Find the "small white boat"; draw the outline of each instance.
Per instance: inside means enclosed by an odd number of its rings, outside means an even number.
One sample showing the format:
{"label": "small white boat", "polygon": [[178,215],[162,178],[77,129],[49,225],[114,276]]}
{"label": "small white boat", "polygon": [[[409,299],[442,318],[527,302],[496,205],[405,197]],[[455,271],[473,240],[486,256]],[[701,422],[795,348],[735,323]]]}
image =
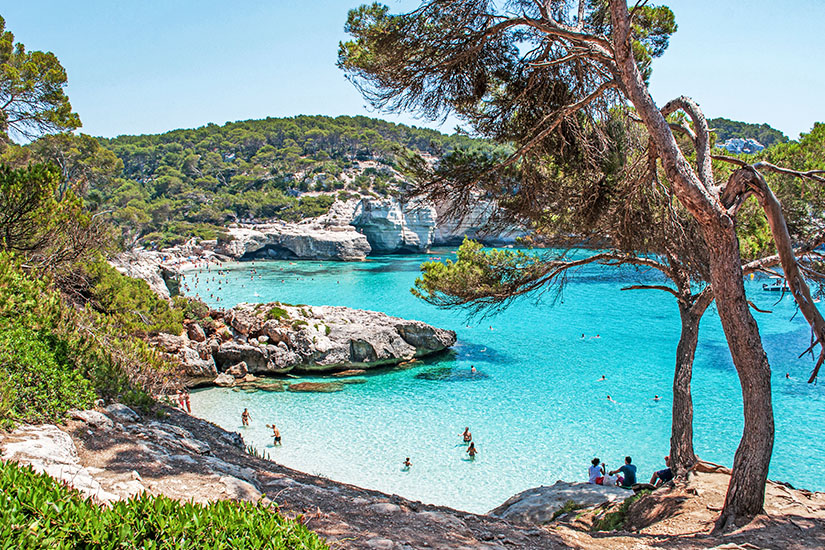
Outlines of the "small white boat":
{"label": "small white boat", "polygon": [[787,284],[784,279],[780,278],[776,278],[770,283],[762,283],[762,291],[777,292],[789,292],[789,288]]}

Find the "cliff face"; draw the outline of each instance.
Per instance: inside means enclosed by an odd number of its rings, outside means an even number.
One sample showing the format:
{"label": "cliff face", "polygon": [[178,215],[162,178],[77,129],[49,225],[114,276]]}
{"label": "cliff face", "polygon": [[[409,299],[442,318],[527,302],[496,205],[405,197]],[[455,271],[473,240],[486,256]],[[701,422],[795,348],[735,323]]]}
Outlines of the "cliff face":
{"label": "cliff face", "polygon": [[351,211],[349,224],[365,235],[373,251],[380,253],[415,252],[424,251],[434,245],[458,245],[467,237],[490,244],[513,243],[519,237],[526,235],[524,228],[513,226],[489,230],[488,225],[495,208],[495,203],[481,200],[474,202],[469,212],[461,219],[450,216],[447,205],[435,205],[418,202],[402,202],[394,198],[382,199],[364,198],[356,203],[355,209],[333,206],[334,218],[339,224],[347,218],[347,213]]}
{"label": "cliff face", "polygon": [[434,231],[436,226],[436,212],[433,206],[401,202],[394,198],[386,199],[362,199],[358,204],[349,223],[365,236],[374,252],[382,253],[426,251],[432,244]]}
{"label": "cliff face", "polygon": [[250,226],[230,227],[228,231],[233,239],[227,243],[219,245],[215,251],[235,259],[263,258],[278,259],[308,259],[353,261],[362,260],[370,253],[371,248],[366,237],[348,226],[335,226],[325,227],[319,224],[309,223],[293,224],[278,223]]}

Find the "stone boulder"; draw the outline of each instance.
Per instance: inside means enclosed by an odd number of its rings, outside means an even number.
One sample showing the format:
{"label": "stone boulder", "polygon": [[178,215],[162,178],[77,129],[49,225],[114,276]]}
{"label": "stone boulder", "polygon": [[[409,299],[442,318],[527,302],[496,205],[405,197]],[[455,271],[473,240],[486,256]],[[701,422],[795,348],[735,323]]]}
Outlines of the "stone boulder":
{"label": "stone boulder", "polygon": [[336,382],[302,382],[290,384],[287,388],[287,390],[293,392],[317,392],[326,393],[342,391],[344,387],[342,383]]}
{"label": "stone boulder", "polygon": [[206,339],[206,335],[202,327],[198,323],[192,322],[187,327],[187,335],[190,340],[197,342],[204,342]]}
{"label": "stone boulder", "polygon": [[211,354],[202,352],[189,347],[183,347],[177,355],[186,375],[198,377],[205,376],[211,376],[217,374],[217,370],[215,362]]}
{"label": "stone boulder", "polygon": [[243,361],[226,369],[225,373],[231,375],[237,379],[241,379],[247,376],[248,371],[247,364]]}
{"label": "stone boulder", "polygon": [[121,423],[132,423],[140,421],[140,417],[134,410],[127,406],[120,403],[114,403],[104,408],[104,409],[109,417]]}
{"label": "stone boulder", "polygon": [[613,486],[607,486],[585,483],[573,483],[561,481],[557,481],[554,485],[537,487],[522,492],[512,497],[501,505],[489,512],[489,515],[515,522],[541,525],[550,522],[557,511],[564,507],[566,503],[572,501],[580,508],[588,508],[598,506],[608,502],[620,502],[629,497],[634,495],[634,491]]}
{"label": "stone boulder", "polygon": [[36,426],[22,425],[0,440],[0,458],[5,461],[13,461],[30,466],[37,472],[47,474],[59,481],[67,484],[82,492],[87,497],[103,502],[118,500],[118,496],[103,489],[100,484],[85,467],[80,464],[76,447],[70,436],[53,425],[44,425]]}
{"label": "stone boulder", "polygon": [[231,387],[235,385],[235,377],[229,374],[225,373],[221,373],[214,379],[213,383],[217,386],[224,387]]}

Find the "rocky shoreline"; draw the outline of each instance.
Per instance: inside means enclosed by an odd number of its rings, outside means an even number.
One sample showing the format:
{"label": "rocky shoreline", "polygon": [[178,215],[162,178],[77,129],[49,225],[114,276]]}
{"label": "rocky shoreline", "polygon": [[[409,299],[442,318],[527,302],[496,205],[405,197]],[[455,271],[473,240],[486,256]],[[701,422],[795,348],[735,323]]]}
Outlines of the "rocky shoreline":
{"label": "rocky shoreline", "polygon": [[394,365],[444,351],[456,342],[455,332],[437,328],[419,321],[403,319],[376,312],[331,306],[286,305],[277,302],[266,304],[240,304],[225,311],[212,311],[207,322],[188,321],[184,335],[161,334],[149,341],[182,366],[184,376],[201,381],[210,379],[215,385],[226,386],[255,382],[257,377],[301,373],[320,373],[361,372],[365,369]]}
{"label": "rocky shoreline", "polygon": [[[599,486],[563,483],[525,491],[489,515],[473,514],[342,483],[287,468],[248,451],[241,436],[167,406],[149,418],[117,403],[93,410],[71,411],[65,425],[19,426],[13,433],[0,433],[0,459],[30,466],[74,487],[99,503],[109,503],[145,493],[201,503],[222,499],[276,504],[279,513],[300,521],[323,537],[332,548],[367,550],[457,549],[480,550],[577,548],[584,550],[661,550],[782,548],[786,550],[821,548],[825,543],[825,494],[791,489],[783,484],[769,482],[766,493],[766,513],[750,524],[725,534],[710,534],[713,522],[723,502],[729,474],[725,468],[702,466],[685,483],[670,483],[628,507],[624,530],[592,533],[592,523],[619,508]],[[554,513],[566,498],[567,513]]]}
{"label": "rocky shoreline", "polygon": [[511,245],[528,233],[521,227],[500,228],[491,234],[486,228],[494,207],[480,200],[461,220],[450,217],[447,207],[414,201],[403,201],[397,198],[361,197],[335,201],[325,215],[295,223],[276,221],[264,223],[235,223],[225,227],[229,239],[200,241],[193,239],[183,244],[160,250],[135,249],[119,254],[111,260],[112,265],[124,274],[145,280],[154,291],[167,298],[179,292],[180,275],[188,269],[214,263],[263,259],[362,261],[372,254],[415,253],[424,252],[435,246],[457,246],[467,237],[495,245]]}

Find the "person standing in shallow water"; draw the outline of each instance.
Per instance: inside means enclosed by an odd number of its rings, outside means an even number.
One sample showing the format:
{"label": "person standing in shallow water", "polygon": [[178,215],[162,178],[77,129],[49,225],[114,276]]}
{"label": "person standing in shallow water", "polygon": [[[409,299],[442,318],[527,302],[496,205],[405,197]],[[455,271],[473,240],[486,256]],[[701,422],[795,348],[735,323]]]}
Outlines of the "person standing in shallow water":
{"label": "person standing in shallow water", "polygon": [[470,430],[469,432],[469,427],[465,427],[465,431],[461,434],[465,443],[470,443],[472,440],[472,436]]}
{"label": "person standing in shallow water", "polygon": [[466,451],[468,454],[470,458],[470,460],[474,460],[477,453],[478,452],[473,442],[470,442],[470,444]]}
{"label": "person standing in shallow water", "polygon": [[245,408],[241,416],[243,426],[248,426],[251,417],[249,412],[247,408]]}

